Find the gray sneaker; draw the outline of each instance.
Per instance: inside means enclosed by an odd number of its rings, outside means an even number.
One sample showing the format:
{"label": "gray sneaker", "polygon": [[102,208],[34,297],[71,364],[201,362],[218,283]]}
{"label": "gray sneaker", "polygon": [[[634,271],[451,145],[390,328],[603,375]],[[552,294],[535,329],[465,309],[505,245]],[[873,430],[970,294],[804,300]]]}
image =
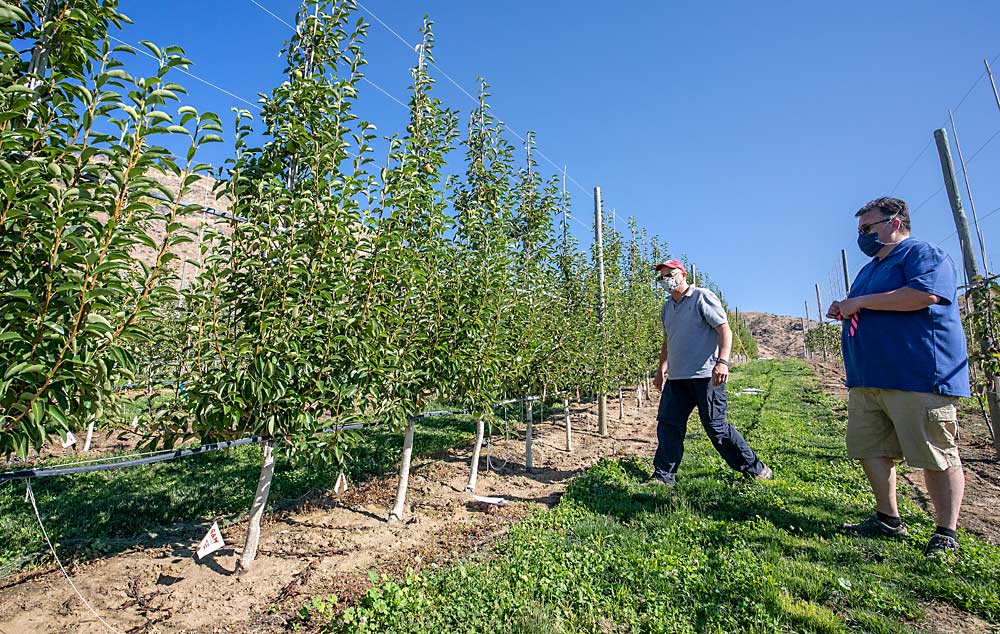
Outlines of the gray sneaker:
{"label": "gray sneaker", "polygon": [[667,487],[671,487],[675,486],[676,482],[675,480],[669,480],[661,477],[656,474],[654,474],[642,483],[645,484],[655,484]]}
{"label": "gray sneaker", "polygon": [[903,538],[908,536],[908,531],[904,523],[897,527],[893,527],[880,520],[875,513],[862,522],[853,524],[847,522],[841,526],[844,531],[866,537],[880,537]]}
{"label": "gray sneaker", "polygon": [[925,547],[924,552],[925,557],[932,558],[946,552],[957,552],[959,549],[959,544],[957,540],[949,536],[935,533],[930,538]]}

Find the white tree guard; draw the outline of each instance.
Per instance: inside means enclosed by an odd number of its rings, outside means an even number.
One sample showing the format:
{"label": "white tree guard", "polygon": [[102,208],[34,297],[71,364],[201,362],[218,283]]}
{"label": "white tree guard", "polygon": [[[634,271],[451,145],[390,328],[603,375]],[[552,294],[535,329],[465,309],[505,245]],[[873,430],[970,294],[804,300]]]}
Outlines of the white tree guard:
{"label": "white tree guard", "polygon": [[572,430],[568,399],[564,399],[564,415],[565,421],[566,443],[566,450],[570,452],[573,450],[572,434]]}
{"label": "white tree guard", "polygon": [[274,471],[274,464],[273,447],[271,441],[265,441],[262,445],[263,462],[256,491],[250,512],[248,531],[242,555],[239,564],[239,569],[244,572],[251,568],[257,553],[260,535],[261,520],[268,498]]}
{"label": "white tree guard", "polygon": [[466,491],[475,491],[477,483],[481,450],[484,437],[484,422],[481,417],[477,419],[477,435],[472,458],[471,464],[469,481],[466,487]]}
{"label": "white tree guard", "polygon": [[401,521],[403,517],[408,485],[409,474],[412,454],[415,423],[412,419],[408,421],[404,439],[402,458],[400,469],[400,475],[395,503],[393,508],[390,513],[389,521]]}
{"label": "white tree guard", "polygon": [[527,410],[527,418],[525,440],[525,467],[529,470],[533,468],[533,450],[532,446],[533,442],[533,408],[531,400],[528,400],[524,403]]}

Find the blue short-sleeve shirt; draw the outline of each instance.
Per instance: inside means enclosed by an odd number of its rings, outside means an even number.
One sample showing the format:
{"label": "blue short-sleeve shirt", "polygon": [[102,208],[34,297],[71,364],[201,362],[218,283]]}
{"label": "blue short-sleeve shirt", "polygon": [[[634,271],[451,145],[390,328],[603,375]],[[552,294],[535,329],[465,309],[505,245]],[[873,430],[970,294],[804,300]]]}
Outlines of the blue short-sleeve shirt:
{"label": "blue short-sleeve shirt", "polygon": [[842,326],[842,347],[847,374],[847,386],[879,388],[962,396],[970,396],[966,341],[956,300],[957,280],[953,261],[941,248],[912,238],[899,243],[881,262],[876,257],[862,268],[851,286],[850,298],[909,287],[936,295],[941,301],[924,309],[904,312],[863,309],[852,319],[844,320]]}

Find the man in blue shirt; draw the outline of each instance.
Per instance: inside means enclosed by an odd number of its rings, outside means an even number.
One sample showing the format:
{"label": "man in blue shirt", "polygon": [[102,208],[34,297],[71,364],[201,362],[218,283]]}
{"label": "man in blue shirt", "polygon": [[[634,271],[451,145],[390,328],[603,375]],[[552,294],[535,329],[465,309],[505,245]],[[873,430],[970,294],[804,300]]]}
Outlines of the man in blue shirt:
{"label": "man in blue shirt", "polygon": [[965,337],[956,300],[956,272],[951,258],[937,246],[911,238],[909,208],[903,200],[885,197],[870,202],[857,212],[860,249],[873,259],[856,276],[847,299],[833,302],[826,316],[842,320],[842,347],[849,390],[847,444],[849,455],[861,461],[876,499],[876,513],[860,523],[843,525],[846,530],[866,536],[906,537],[908,531],[899,516],[896,498],[896,462],[904,458],[911,467],[923,469],[928,492],[933,503],[937,528],[923,552],[929,556],[958,549],[957,522],[964,489],[964,476],[955,439],[958,397],[970,395]]}

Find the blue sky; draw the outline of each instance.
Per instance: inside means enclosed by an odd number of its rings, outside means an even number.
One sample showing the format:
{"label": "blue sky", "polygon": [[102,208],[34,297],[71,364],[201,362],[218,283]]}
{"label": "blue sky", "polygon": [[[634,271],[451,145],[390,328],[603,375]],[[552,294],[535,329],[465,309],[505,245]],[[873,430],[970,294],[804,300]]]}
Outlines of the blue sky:
{"label": "blue sky", "polygon": [[[953,224],[932,135],[978,80],[955,114],[965,159],[982,148],[968,166],[980,218],[1000,207],[1000,137],[984,145],[1000,128],[1000,114],[982,64],[1000,55],[1000,3],[992,1],[786,2],[514,2],[362,0],[370,27],[365,49],[368,78],[403,102],[416,54],[371,17],[373,13],[410,42],[415,42],[424,13],[435,21],[437,65],[467,91],[474,94],[478,75],[491,82],[494,113],[519,134],[535,130],[540,150],[560,168],[543,164],[552,174],[568,167],[576,237],[588,245],[593,214],[592,186],[601,186],[606,205],[662,237],[674,255],[685,254],[721,286],[731,306],[799,316],[807,299],[815,313],[815,283],[820,283],[826,304],[840,272],[840,249],[846,249],[852,275],[867,261],[855,245],[855,209],[876,196],[894,194],[912,204],[914,236],[938,243],[960,262]],[[135,21],[120,37],[182,46],[194,62],[193,73],[251,102],[282,80],[279,50],[290,31],[249,0],[121,0],[121,9]],[[405,127],[406,110],[370,87],[363,87],[359,111],[387,135]],[[230,107],[246,105],[193,79],[183,78],[192,106],[218,112],[228,123]],[[438,97],[465,115],[473,107],[467,96],[436,71]],[[989,253],[999,263],[1000,211],[981,222]],[[257,0],[290,23],[299,4],[293,0]],[[215,146],[204,157],[217,164],[225,158],[229,146]],[[993,68],[1000,80],[999,58]]]}

